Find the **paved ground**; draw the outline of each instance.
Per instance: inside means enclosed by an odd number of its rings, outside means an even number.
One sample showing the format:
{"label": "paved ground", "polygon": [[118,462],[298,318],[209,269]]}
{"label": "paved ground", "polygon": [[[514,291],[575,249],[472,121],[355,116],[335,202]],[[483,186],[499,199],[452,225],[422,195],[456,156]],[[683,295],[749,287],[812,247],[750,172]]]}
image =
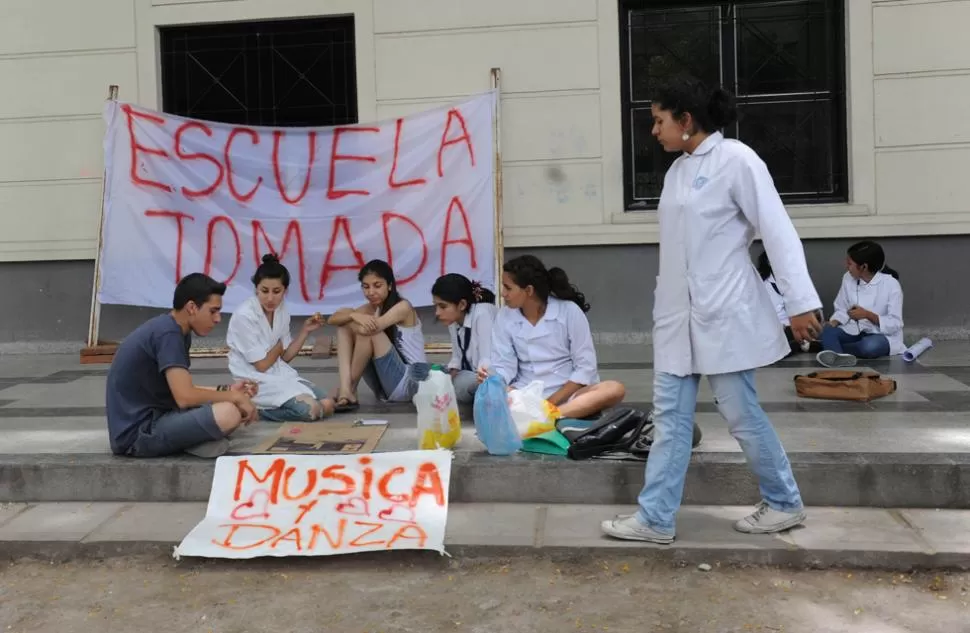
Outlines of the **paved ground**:
{"label": "paved ground", "polygon": [[[900,360],[871,362],[867,366],[897,379],[898,393],[870,404],[803,400],[796,397],[791,379],[797,373],[806,373],[816,367],[810,356],[794,357],[757,373],[759,393],[789,452],[855,452],[970,453],[970,343],[948,341],[925,355],[919,362],[908,366]],[[75,355],[0,356],[0,454],[87,454],[108,452],[104,416],[105,365],[80,365]],[[600,347],[601,378],[619,380],[627,384],[629,405],[647,407],[652,398],[652,352],[648,346]],[[379,406],[363,387],[361,414],[388,419],[391,427],[378,450],[397,450],[416,447],[415,419],[411,405]],[[700,395],[697,420],[706,434],[699,452],[740,452],[715,410],[710,391],[705,382]],[[301,358],[296,363],[305,376],[328,390],[336,384],[335,362]],[[196,359],[194,373],[200,384],[217,384],[228,380],[224,359]],[[268,422],[236,434],[232,451],[245,452],[275,430]],[[469,431],[459,448],[477,451],[482,448]],[[464,425],[471,427],[471,416],[465,416]]]}
{"label": "paved ground", "polygon": [[0,569],[0,630],[16,633],[75,633],[101,630],[118,632],[158,630],[199,633],[246,633],[257,631],[368,633],[452,632],[489,633],[601,632],[624,633],[686,632],[723,633],[924,633],[928,631],[962,633],[968,630],[970,576],[963,574],[900,574],[834,571],[797,572],[775,569],[734,569],[716,566],[709,572],[641,561],[637,556],[624,555],[574,561],[530,558],[457,561],[425,556],[409,556],[389,560],[376,557],[320,561],[195,564],[167,562],[152,557],[53,566],[36,562],[14,562]]}
{"label": "paved ground", "polygon": [[[970,569],[970,511],[857,508],[809,508],[806,525],[778,535],[744,535],[732,530],[732,523],[750,512],[751,507],[685,506],[678,518],[678,539],[672,547],[608,539],[599,532],[601,520],[633,511],[632,506],[452,503],[449,509],[445,547],[450,554],[461,560],[467,556],[548,553],[554,555],[611,555],[622,551],[646,559],[697,563],[784,565],[803,567],[842,567],[908,570],[941,568]],[[0,509],[0,559],[26,556],[63,561],[140,554],[151,551],[168,556],[205,514],[205,503],[49,503],[45,504],[7,504]]]}

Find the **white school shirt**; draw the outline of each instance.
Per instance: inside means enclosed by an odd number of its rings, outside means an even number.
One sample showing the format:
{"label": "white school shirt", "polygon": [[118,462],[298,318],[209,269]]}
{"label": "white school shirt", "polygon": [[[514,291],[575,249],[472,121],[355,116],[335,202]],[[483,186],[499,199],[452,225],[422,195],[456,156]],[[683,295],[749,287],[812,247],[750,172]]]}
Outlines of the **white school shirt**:
{"label": "white school shirt", "polygon": [[790,326],[790,320],[788,316],[783,297],[776,288],[777,283],[774,279],[774,275],[770,275],[762,281],[770,297],[779,321],[784,326]]}
{"label": "white school shirt", "polygon": [[659,273],[655,290],[653,335],[655,370],[679,376],[741,372],[769,365],[789,355],[790,347],[771,301],[751,260],[749,249],[756,234],[760,232],[789,316],[818,310],[822,305],[809,275],[801,243],[765,164],[754,151],[739,141],[726,139],[718,132],[707,137],[692,154],[682,154],[667,171],[658,210],[660,241]]}
{"label": "white school shirt", "polygon": [[593,385],[599,382],[596,354],[587,317],[574,302],[549,297],[545,313],[534,327],[519,310],[506,307],[501,308],[494,323],[491,350],[491,370],[502,377],[513,388],[523,388],[537,379],[544,383],[543,397],[548,398],[569,381],[582,385]]}
{"label": "white school shirt", "polygon": [[459,343],[465,340],[466,332],[471,331],[466,357],[474,372],[481,368],[488,369],[491,353],[491,344],[493,325],[497,315],[498,309],[494,304],[488,303],[473,304],[465,316],[464,323],[460,325],[455,323],[448,326],[452,349],[452,355],[447,367],[451,369],[462,369],[462,355]]}
{"label": "white school shirt", "polygon": [[290,317],[284,303],[277,308],[272,327],[260,305],[257,297],[253,296],[244,302],[230,318],[227,336],[229,371],[236,380],[251,380],[259,384],[258,394],[252,399],[257,408],[274,408],[299,395],[313,395],[313,391],[293,367],[280,358],[264,372],[258,371],[253,364],[263,359],[278,342],[282,341],[285,350],[292,341],[290,330]]}
{"label": "white school shirt", "polygon": [[[903,293],[899,281],[890,275],[877,272],[869,283],[854,279],[847,271],[843,277],[840,289],[834,303],[834,312],[831,318],[841,323],[840,327],[847,333],[855,335],[862,333],[881,333],[889,339],[891,355],[901,354],[905,349],[903,337]],[[853,306],[858,306],[879,315],[879,326],[865,319],[858,321],[849,318],[848,311]]]}

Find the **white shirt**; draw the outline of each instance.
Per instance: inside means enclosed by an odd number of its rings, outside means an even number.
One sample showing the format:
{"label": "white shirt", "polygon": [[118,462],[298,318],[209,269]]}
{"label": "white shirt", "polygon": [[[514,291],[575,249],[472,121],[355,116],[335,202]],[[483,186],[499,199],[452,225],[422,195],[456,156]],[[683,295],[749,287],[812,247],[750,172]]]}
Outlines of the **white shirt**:
{"label": "white shirt", "polygon": [[[900,283],[893,276],[877,272],[869,283],[855,279],[847,272],[843,277],[841,287],[834,303],[835,311],[831,318],[841,323],[840,327],[849,334],[872,333],[881,333],[889,339],[891,355],[901,354],[905,349],[903,337],[903,294]],[[879,326],[867,320],[856,321],[850,318],[848,312],[854,305],[870,311],[879,316]]]}
{"label": "white shirt", "polygon": [[277,408],[292,398],[301,395],[313,395],[313,391],[292,366],[280,358],[264,372],[258,371],[253,364],[263,359],[278,342],[282,341],[285,350],[292,341],[290,330],[290,316],[283,303],[275,311],[272,327],[269,322],[256,297],[252,296],[244,302],[230,318],[227,335],[229,370],[236,380],[251,380],[259,384],[258,395],[252,399],[257,408]]}
{"label": "white shirt", "polygon": [[462,356],[460,344],[464,344],[465,338],[470,331],[469,343],[465,351],[467,359],[473,371],[483,368],[488,369],[490,360],[493,325],[497,315],[498,309],[493,303],[478,303],[472,305],[465,316],[464,323],[460,325],[455,323],[448,326],[452,348],[452,355],[447,367],[451,369],[462,369]]}
{"label": "white shirt", "polygon": [[772,274],[762,281],[770,297],[779,321],[784,326],[790,326],[790,322],[782,295],[778,292],[777,285]]}
{"label": "white shirt", "polygon": [[732,373],[769,365],[785,357],[791,350],[775,310],[750,257],[749,248],[756,234],[760,232],[789,316],[817,310],[822,306],[808,272],[803,247],[763,161],[747,145],[715,133],[703,141],[693,153],[680,156],[667,172],[658,210],[660,237],[660,269],[655,292],[653,337],[655,370],[679,376]]}
{"label": "white shirt", "polygon": [[580,308],[573,302],[549,297],[545,313],[534,327],[519,310],[504,307],[499,310],[494,324],[491,349],[491,369],[514,388],[521,388],[536,380],[541,380],[544,385],[543,397],[547,398],[557,391],[567,382],[571,381],[581,385],[591,385],[599,382],[596,356],[588,320]]}

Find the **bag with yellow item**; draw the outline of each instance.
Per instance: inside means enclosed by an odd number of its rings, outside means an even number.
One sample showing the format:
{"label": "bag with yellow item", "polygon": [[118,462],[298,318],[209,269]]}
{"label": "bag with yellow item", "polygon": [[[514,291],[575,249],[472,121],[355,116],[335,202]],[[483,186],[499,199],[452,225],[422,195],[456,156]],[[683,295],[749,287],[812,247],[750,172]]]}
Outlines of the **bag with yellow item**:
{"label": "bag with yellow item", "polygon": [[525,387],[511,391],[508,399],[510,411],[521,438],[526,439],[538,436],[556,429],[556,422],[561,416],[558,408],[543,397],[544,383],[540,381],[534,381]]}
{"label": "bag with yellow item", "polygon": [[418,449],[422,450],[451,449],[461,440],[461,425],[455,392],[450,376],[442,371],[431,370],[427,379],[420,382],[418,390],[412,400],[417,410]]}

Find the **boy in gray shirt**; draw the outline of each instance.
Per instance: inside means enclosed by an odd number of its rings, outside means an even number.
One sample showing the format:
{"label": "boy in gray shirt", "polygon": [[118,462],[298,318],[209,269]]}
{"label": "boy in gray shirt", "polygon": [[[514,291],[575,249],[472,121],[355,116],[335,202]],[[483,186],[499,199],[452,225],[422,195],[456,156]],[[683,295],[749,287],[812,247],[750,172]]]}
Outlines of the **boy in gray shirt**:
{"label": "boy in gray shirt", "polygon": [[192,273],[183,278],[175,288],[172,311],[152,318],[133,331],[118,348],[107,377],[106,404],[110,444],[113,454],[135,457],[158,457],[186,452],[203,457],[213,458],[225,453],[229,446],[227,436],[241,425],[249,424],[257,418],[257,412],[249,397],[254,394],[254,384],[241,382],[212,388],[195,386],[189,372],[192,334],[207,336],[221,319],[222,298],[227,287],[202,273]]}

